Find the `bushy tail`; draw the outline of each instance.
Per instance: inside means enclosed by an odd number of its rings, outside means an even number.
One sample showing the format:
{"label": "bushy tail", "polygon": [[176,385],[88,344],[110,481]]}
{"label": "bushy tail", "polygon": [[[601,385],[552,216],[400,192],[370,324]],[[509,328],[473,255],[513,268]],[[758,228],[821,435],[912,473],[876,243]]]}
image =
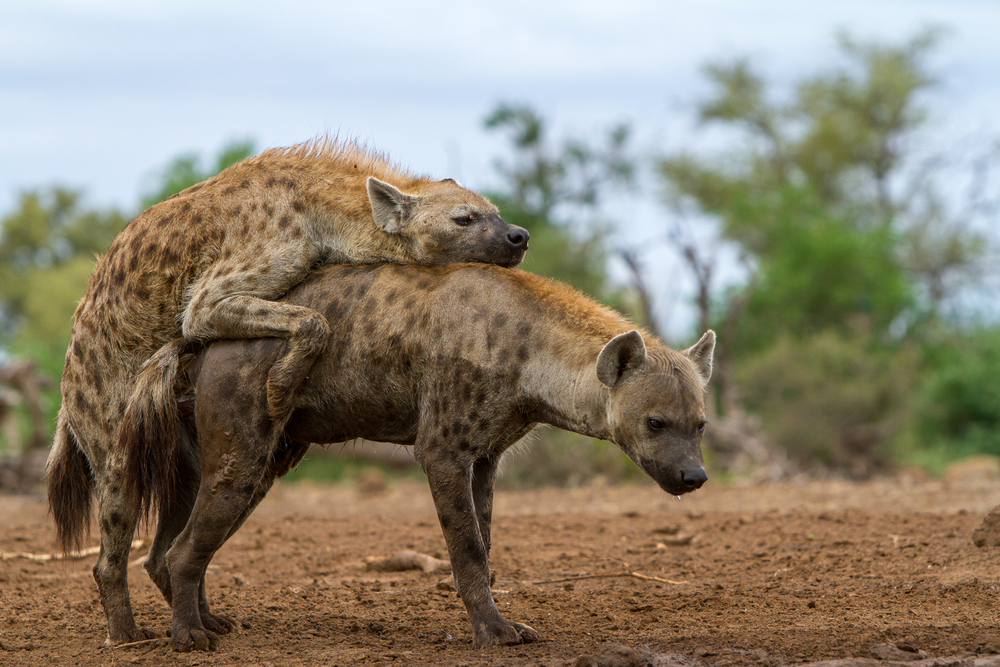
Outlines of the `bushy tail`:
{"label": "bushy tail", "polygon": [[64,553],[78,549],[89,532],[94,481],[90,464],[71,430],[64,414],[60,411],[54,442],[46,465],[47,492],[50,512],[53,516],[56,526],[58,544]]}
{"label": "bushy tail", "polygon": [[125,458],[126,494],[130,506],[137,508],[141,517],[147,520],[152,507],[168,505],[180,490],[179,472],[183,465],[182,423],[175,388],[178,373],[184,362],[183,356],[190,351],[190,344],[183,339],[175,339],[156,352],[141,368],[120,427],[118,446]]}

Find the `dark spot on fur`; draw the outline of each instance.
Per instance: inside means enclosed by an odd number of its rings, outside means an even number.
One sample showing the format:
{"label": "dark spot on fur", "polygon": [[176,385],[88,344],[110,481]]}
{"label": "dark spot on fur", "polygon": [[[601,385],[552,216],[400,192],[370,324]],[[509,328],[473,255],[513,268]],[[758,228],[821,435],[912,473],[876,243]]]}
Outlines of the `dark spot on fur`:
{"label": "dark spot on fur", "polygon": [[507,321],[509,317],[504,313],[495,313],[492,319],[492,327],[499,329],[503,328]]}
{"label": "dark spot on fur", "polygon": [[298,200],[292,201],[292,208],[296,213],[301,214],[305,211],[305,206],[302,201]]}
{"label": "dark spot on fur", "polygon": [[469,441],[463,438],[458,444],[459,449],[464,452],[467,452],[472,447]]}
{"label": "dark spot on fur", "polygon": [[284,214],[279,220],[278,224],[281,229],[287,229],[291,225],[292,221],[290,214]]}
{"label": "dark spot on fur", "polygon": [[529,337],[531,332],[532,328],[531,324],[527,322],[523,322],[518,325],[517,332],[518,336],[525,338]]}
{"label": "dark spot on fur", "polygon": [[129,554],[127,551],[120,553],[108,553],[107,555],[109,563],[115,565],[120,566],[127,562]]}
{"label": "dark spot on fur", "polygon": [[527,361],[529,357],[529,352],[527,346],[523,344],[518,347],[516,355],[519,362],[523,363]]}

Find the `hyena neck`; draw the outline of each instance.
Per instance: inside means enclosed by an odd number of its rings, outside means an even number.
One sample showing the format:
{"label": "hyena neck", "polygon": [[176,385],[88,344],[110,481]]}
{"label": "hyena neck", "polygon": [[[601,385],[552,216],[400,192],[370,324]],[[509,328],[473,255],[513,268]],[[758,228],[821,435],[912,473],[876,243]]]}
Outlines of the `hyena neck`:
{"label": "hyena neck", "polygon": [[542,421],[563,429],[600,439],[612,440],[609,423],[610,391],[597,377],[596,364],[601,345],[594,345],[595,341],[588,341],[587,348],[594,347],[594,352],[580,355],[578,347],[572,354],[559,355],[545,359],[543,364],[530,364],[523,380],[526,392],[538,402]]}

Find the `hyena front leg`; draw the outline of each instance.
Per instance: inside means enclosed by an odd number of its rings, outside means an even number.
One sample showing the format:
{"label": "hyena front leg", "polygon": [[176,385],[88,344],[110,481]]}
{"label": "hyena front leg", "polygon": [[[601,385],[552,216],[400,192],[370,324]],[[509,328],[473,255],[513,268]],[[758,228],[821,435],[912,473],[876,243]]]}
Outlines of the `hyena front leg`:
{"label": "hyena front leg", "polygon": [[288,417],[294,404],[297,392],[319,354],[325,349],[330,333],[326,318],[318,312],[309,308],[270,301],[254,296],[240,295],[224,298],[207,307],[200,305],[211,301],[196,294],[184,319],[183,334],[186,339],[205,342],[217,339],[283,338],[289,341],[289,350],[270,368],[267,383],[268,413],[279,424]]}
{"label": "hyena front leg", "polygon": [[496,457],[488,454],[476,460],[472,469],[472,489],[476,513],[480,534],[488,555],[491,548],[491,530],[494,486],[498,470],[498,461]]}
{"label": "hyena front leg", "polygon": [[473,626],[473,645],[478,648],[527,643],[538,640],[538,633],[527,625],[505,621],[497,608],[491,593],[488,550],[483,538],[472,485],[471,462],[455,456],[452,449],[457,449],[457,443],[424,443],[418,437],[417,448],[418,460],[427,476],[440,523],[446,540],[459,595],[466,608]]}

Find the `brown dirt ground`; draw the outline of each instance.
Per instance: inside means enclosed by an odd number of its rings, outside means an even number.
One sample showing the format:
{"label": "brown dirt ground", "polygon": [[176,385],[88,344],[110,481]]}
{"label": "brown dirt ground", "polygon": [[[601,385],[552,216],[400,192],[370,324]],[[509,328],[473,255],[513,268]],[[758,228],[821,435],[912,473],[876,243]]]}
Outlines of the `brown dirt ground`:
{"label": "brown dirt ground", "polygon": [[[443,557],[445,548],[426,486],[412,481],[394,483],[374,495],[357,486],[278,485],[241,531],[218,553],[209,572],[209,594],[216,610],[244,621],[248,629],[223,638],[218,653],[173,654],[164,640],[115,649],[103,648],[104,619],[90,572],[94,557],[70,562],[0,561],[0,665],[575,665],[777,665],[826,661],[826,665],[887,665],[908,658],[933,658],[910,665],[1000,665],[1000,612],[997,607],[1000,548],[977,548],[970,537],[988,511],[1000,503],[1000,484],[969,478],[941,482],[904,476],[857,485],[838,481],[746,485],[712,483],[679,501],[647,485],[499,493],[497,501],[493,561],[499,607],[508,618],[534,626],[545,641],[531,645],[475,651],[466,614],[456,594],[436,588],[443,576],[419,572],[377,573],[365,569],[365,558],[408,549]],[[47,552],[53,548],[53,530],[41,497],[4,496],[0,498],[0,552]],[[133,553],[132,578],[133,601],[140,624],[162,633],[169,628],[169,610],[139,566],[142,553]],[[620,575],[629,571],[681,582],[673,584]],[[537,582],[584,575],[605,575],[555,583]]]}

